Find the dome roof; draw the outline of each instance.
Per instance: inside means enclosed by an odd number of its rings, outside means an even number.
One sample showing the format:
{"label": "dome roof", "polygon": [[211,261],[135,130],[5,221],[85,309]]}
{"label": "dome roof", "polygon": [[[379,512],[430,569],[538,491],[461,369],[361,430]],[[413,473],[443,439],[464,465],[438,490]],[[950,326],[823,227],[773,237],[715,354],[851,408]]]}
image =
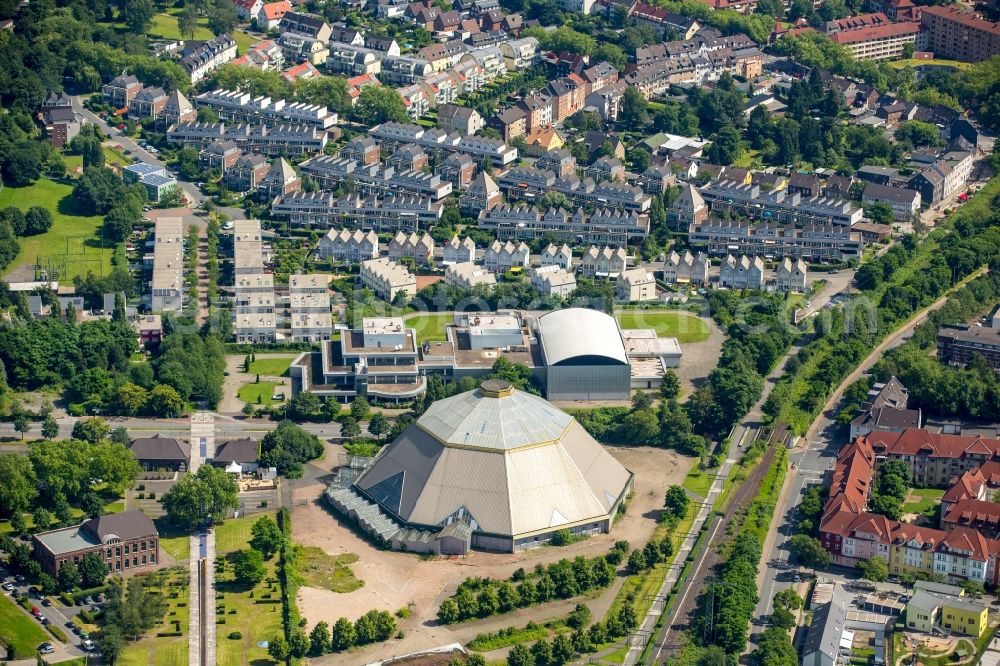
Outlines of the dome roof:
{"label": "dome roof", "polygon": [[572,420],[570,416],[539,397],[513,389],[509,383],[498,380],[488,380],[478,389],[447,398],[433,403],[417,422],[418,426],[446,446],[509,450],[555,440],[560,437]]}
{"label": "dome roof", "polygon": [[539,338],[546,363],[550,366],[561,365],[628,365],[627,353],[615,318],[602,312],[585,308],[569,308],[550,312],[538,319]]}
{"label": "dome roof", "polygon": [[631,473],[603,448],[575,419],[536,396],[512,388],[507,382],[487,381],[478,389],[437,401],[381,453],[358,478],[353,486],[407,526],[444,526],[459,517],[468,521],[475,531],[520,537],[607,519],[631,482]]}

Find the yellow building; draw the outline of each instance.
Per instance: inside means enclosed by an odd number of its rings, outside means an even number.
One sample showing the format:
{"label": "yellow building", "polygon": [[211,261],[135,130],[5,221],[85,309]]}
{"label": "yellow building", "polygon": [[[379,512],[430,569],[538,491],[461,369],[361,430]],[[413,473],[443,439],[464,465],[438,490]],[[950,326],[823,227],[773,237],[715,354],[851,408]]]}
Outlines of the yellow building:
{"label": "yellow building", "polygon": [[932,573],[934,569],[934,542],[925,538],[920,533],[911,535],[905,535],[906,540],[896,539],[889,549],[888,570],[890,574],[895,575],[906,573]]}
{"label": "yellow building", "polygon": [[989,625],[988,609],[986,605],[978,601],[965,597],[962,589],[955,586],[918,580],[914,586],[914,592],[906,607],[905,619],[907,628],[928,633],[937,628],[978,638],[985,632]]}

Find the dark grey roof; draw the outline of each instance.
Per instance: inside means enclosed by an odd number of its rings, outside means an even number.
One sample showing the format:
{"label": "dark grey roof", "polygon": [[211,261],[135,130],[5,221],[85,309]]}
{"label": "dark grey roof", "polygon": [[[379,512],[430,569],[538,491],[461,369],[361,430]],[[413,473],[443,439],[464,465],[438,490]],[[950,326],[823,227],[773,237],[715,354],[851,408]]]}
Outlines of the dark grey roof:
{"label": "dark grey roof", "polygon": [[163,436],[158,433],[152,437],[146,438],[137,438],[130,443],[129,447],[137,460],[166,461],[187,461],[190,456],[190,444],[173,438]]}
{"label": "dark grey roof", "polygon": [[228,463],[234,461],[240,463],[252,463],[258,461],[260,448],[258,440],[246,438],[242,439],[230,440],[225,442],[218,448],[214,457],[213,461],[217,463]]}
{"label": "dark grey roof", "polygon": [[125,540],[138,539],[157,535],[158,531],[152,521],[140,511],[132,510],[114,514],[109,514],[93,518],[83,523],[81,529],[93,535],[102,542],[111,535],[117,536]]}
{"label": "dark grey roof", "polygon": [[868,183],[864,190],[863,196],[881,200],[892,201],[897,203],[911,205],[920,193],[915,190],[904,188],[886,186],[873,183]]}

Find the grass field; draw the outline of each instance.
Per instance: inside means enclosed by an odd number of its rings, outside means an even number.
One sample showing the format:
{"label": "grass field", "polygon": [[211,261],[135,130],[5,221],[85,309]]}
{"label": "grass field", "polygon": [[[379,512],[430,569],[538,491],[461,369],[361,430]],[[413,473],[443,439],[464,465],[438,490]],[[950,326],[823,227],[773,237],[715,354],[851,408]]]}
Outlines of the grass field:
{"label": "grass field", "polygon": [[[282,385],[278,382],[268,381],[262,381],[258,383],[247,383],[240,387],[237,393],[237,397],[245,403],[253,405],[258,405],[269,406],[277,403],[272,400],[275,389]],[[279,392],[289,393],[286,386],[279,390]]]}
{"label": "grass field", "polygon": [[920,514],[930,519],[936,517],[937,509],[944,491],[939,489],[910,489],[908,499],[911,500],[903,504],[903,512]]}
{"label": "grass field", "polygon": [[[217,558],[216,575],[216,637],[217,648],[216,661],[219,666],[241,666],[246,663],[255,666],[263,666],[275,663],[268,657],[266,649],[257,646],[258,641],[271,641],[282,632],[280,603],[275,603],[281,596],[274,569],[277,560],[276,556],[266,563],[267,575],[261,583],[250,589],[233,583],[232,564]],[[240,637],[236,638],[234,632],[238,632]]]}
{"label": "grass field", "polygon": [[0,600],[0,640],[14,650],[18,657],[28,657],[34,655],[38,645],[49,640],[49,636],[38,623],[27,615],[6,595],[1,595]]}
{"label": "grass field", "polygon": [[431,341],[446,341],[445,326],[453,321],[453,316],[449,314],[418,314],[406,318],[405,323],[416,330],[417,338],[418,342]]}
{"label": "grass field", "polygon": [[971,64],[952,60],[940,59],[923,60],[913,59],[903,59],[891,62],[885,64],[895,69],[901,69],[905,67],[930,66],[953,67],[960,70],[967,69]]}
{"label": "grass field", "polygon": [[289,367],[292,360],[294,360],[295,356],[273,356],[257,355],[255,360],[250,365],[249,373],[270,376],[287,376]]}
{"label": "grass field", "polygon": [[[188,590],[189,583],[187,570],[182,567],[175,567],[150,574],[147,580],[148,589],[159,592],[167,604],[167,613],[163,624],[151,630],[144,638],[127,646],[116,663],[120,665],[133,666],[183,666],[188,664],[189,595]],[[181,636],[160,637],[156,633],[181,631]]]}
{"label": "grass field", "polygon": [[349,565],[357,561],[359,557],[352,553],[335,556],[331,556],[318,547],[304,547],[299,560],[298,570],[305,580],[307,586],[326,589],[340,593],[350,592],[361,587],[365,584],[355,577]]}
{"label": "grass field", "polygon": [[[177,15],[181,12],[180,8],[173,8],[164,13],[159,13],[154,16],[148,32],[148,36],[169,40],[182,40],[177,23]],[[246,52],[251,45],[255,44],[258,40],[241,30],[234,30],[231,35],[237,43],[238,52],[242,54]],[[213,38],[213,34],[208,27],[208,18],[203,16],[199,18],[193,39],[198,40],[209,40]]]}
{"label": "grass field", "polygon": [[[99,274],[110,269],[111,247],[102,248],[98,235],[102,221],[102,216],[86,214],[77,208],[76,202],[71,196],[72,189],[70,185],[43,178],[30,186],[21,188],[5,187],[0,193],[0,208],[16,206],[24,211],[33,206],[41,206],[51,210],[54,223],[48,232],[20,240],[21,250],[8,269],[12,269],[23,262],[34,263],[47,267],[51,263],[61,281],[69,281],[77,275],[84,275],[89,271]],[[50,280],[56,277],[49,275]]]}
{"label": "grass field", "polygon": [[[104,513],[118,513],[124,511],[124,501],[116,501],[105,504]],[[0,520],[0,534],[5,534],[12,531],[9,519]],[[31,530],[35,527],[32,515],[29,513],[24,514],[26,527]],[[70,507],[71,516],[75,518],[81,518],[85,515],[82,510],[76,507]]]}
{"label": "grass field", "polygon": [[228,519],[222,524],[215,527],[216,551],[221,556],[237,550],[248,548],[248,542],[251,536],[250,531],[252,524],[261,517],[266,516],[275,517],[275,511],[257,513],[246,517]]}
{"label": "grass field", "polygon": [[160,537],[160,547],[177,560],[185,560],[189,558],[190,554],[190,535],[186,531],[178,529],[177,527],[169,522],[164,515],[154,521],[157,527]]}
{"label": "grass field", "polygon": [[620,312],[615,315],[622,329],[643,329],[654,328],[659,337],[676,337],[680,343],[701,342],[709,337],[708,323],[696,316],[678,312],[662,312],[638,310],[639,311]]}
{"label": "grass field", "polygon": [[[126,166],[132,162],[127,157],[107,145],[102,148],[105,158],[105,164],[110,165]],[[72,172],[75,169],[82,169],[82,155],[76,155],[64,154],[63,158],[68,170]]]}
{"label": "grass field", "polygon": [[703,498],[707,497],[709,490],[714,479],[707,471],[699,470],[696,465],[687,475],[683,484],[683,487]]}

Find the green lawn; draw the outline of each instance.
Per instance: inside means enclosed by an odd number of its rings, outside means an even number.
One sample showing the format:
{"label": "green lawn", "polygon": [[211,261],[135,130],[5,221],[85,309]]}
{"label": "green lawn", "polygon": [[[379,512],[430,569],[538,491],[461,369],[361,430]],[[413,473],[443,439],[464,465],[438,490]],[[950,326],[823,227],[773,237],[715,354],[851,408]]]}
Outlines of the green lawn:
{"label": "green lawn", "polygon": [[285,355],[277,356],[256,355],[256,360],[250,363],[249,374],[271,376],[287,376],[289,367],[291,362],[296,357],[293,355],[289,356]]}
{"label": "green lawn", "polygon": [[444,341],[447,339],[445,333],[446,325],[453,322],[453,315],[449,314],[418,314],[406,318],[406,325],[415,329],[418,343],[429,341]]}
{"label": "green lawn", "polygon": [[[268,381],[262,381],[258,383],[249,382],[240,387],[237,394],[238,398],[245,403],[253,405],[258,405],[269,406],[277,403],[272,400],[275,389],[282,385],[278,382]],[[283,386],[279,391],[287,394],[290,392],[287,386]]]}
{"label": "green lawn", "polygon": [[740,155],[734,163],[734,167],[745,168],[752,168],[756,159],[759,157],[761,151],[757,150],[743,150]]}
{"label": "green lawn", "polygon": [[[188,664],[189,596],[189,580],[188,571],[183,567],[174,567],[150,574],[147,580],[147,589],[161,594],[167,604],[167,611],[164,623],[150,631],[144,638],[127,646],[116,663],[128,666],[184,666]],[[173,632],[181,632],[182,636],[157,636],[156,633]]]}
{"label": "green lawn", "polygon": [[248,543],[251,536],[250,531],[252,524],[261,517],[265,516],[275,517],[275,511],[269,511],[238,518],[227,519],[224,523],[215,527],[216,551],[218,555],[224,555],[237,550],[249,548]]}
{"label": "green lawn", "polygon": [[712,483],[714,479],[708,472],[696,468],[695,466],[687,475],[683,484],[683,487],[699,496],[703,499],[707,497]]}
{"label": "green lawn", "polygon": [[[168,40],[182,40],[177,23],[177,15],[181,13],[181,8],[172,8],[166,12],[154,15],[148,34],[149,36]],[[241,30],[234,30],[231,35],[237,44],[239,54],[246,53],[249,47],[258,42],[256,38]],[[213,34],[208,27],[208,18],[203,16],[199,18],[198,23],[193,39],[198,40],[209,40],[213,38]]]}
{"label": "green lawn", "polygon": [[923,60],[911,59],[903,59],[887,63],[888,66],[897,69],[901,69],[905,67],[915,67],[925,65],[930,66],[953,67],[960,70],[967,69],[971,64],[952,60],[940,59]]}
{"label": "green lawn", "polygon": [[349,565],[357,561],[359,557],[352,553],[335,556],[330,555],[318,547],[304,547],[299,560],[298,570],[305,580],[305,584],[310,587],[322,588],[341,593],[351,592],[361,587],[365,584],[355,577]]}
{"label": "green lawn", "polygon": [[941,498],[944,494],[944,490],[936,489],[910,489],[909,494],[916,499],[904,503],[903,508],[903,513],[912,513],[921,514],[931,519],[935,517]]}
{"label": "green lawn", "polygon": [[15,206],[25,210],[33,206],[47,207],[53,215],[53,225],[47,233],[20,239],[21,249],[17,257],[10,265],[9,270],[24,262],[40,264],[44,268],[52,268],[58,275],[49,274],[49,278],[67,282],[77,275],[84,275],[89,271],[100,274],[109,270],[113,247],[102,248],[98,235],[102,221],[102,216],[84,214],[71,196],[72,186],[43,178],[31,186],[19,188],[6,186],[0,193],[0,208]]}
{"label": "green lawn", "polygon": [[190,534],[169,522],[169,520],[164,516],[154,520],[157,527],[160,537],[159,543],[161,548],[178,561],[187,560],[190,555]]}
{"label": "green lawn", "polygon": [[659,337],[676,337],[680,343],[701,342],[709,337],[709,328],[707,323],[699,317],[689,314],[678,312],[670,312],[637,310],[617,313],[616,317],[622,329],[654,329]]}
{"label": "green lawn", "polygon": [[218,666],[240,666],[247,664],[262,666],[273,664],[265,649],[257,646],[257,642],[273,640],[282,630],[281,619],[280,590],[274,570],[277,559],[275,555],[266,565],[268,573],[264,581],[250,589],[233,583],[232,563],[217,559],[216,574],[216,636],[217,650],[216,659]]}
{"label": "green lawn", "polygon": [[[124,500],[119,500],[104,504],[104,513],[118,513],[124,511]],[[12,531],[9,519],[0,520],[0,534],[5,534]],[[71,516],[78,519],[83,522],[84,512],[80,509],[76,507],[70,507]],[[34,522],[31,513],[26,513],[24,517],[26,526],[29,530],[34,528]]]}
{"label": "green lawn", "polygon": [[35,654],[38,645],[49,640],[49,636],[43,629],[40,624],[27,615],[6,595],[1,595],[0,600],[0,641],[15,650],[18,657],[27,657]]}

